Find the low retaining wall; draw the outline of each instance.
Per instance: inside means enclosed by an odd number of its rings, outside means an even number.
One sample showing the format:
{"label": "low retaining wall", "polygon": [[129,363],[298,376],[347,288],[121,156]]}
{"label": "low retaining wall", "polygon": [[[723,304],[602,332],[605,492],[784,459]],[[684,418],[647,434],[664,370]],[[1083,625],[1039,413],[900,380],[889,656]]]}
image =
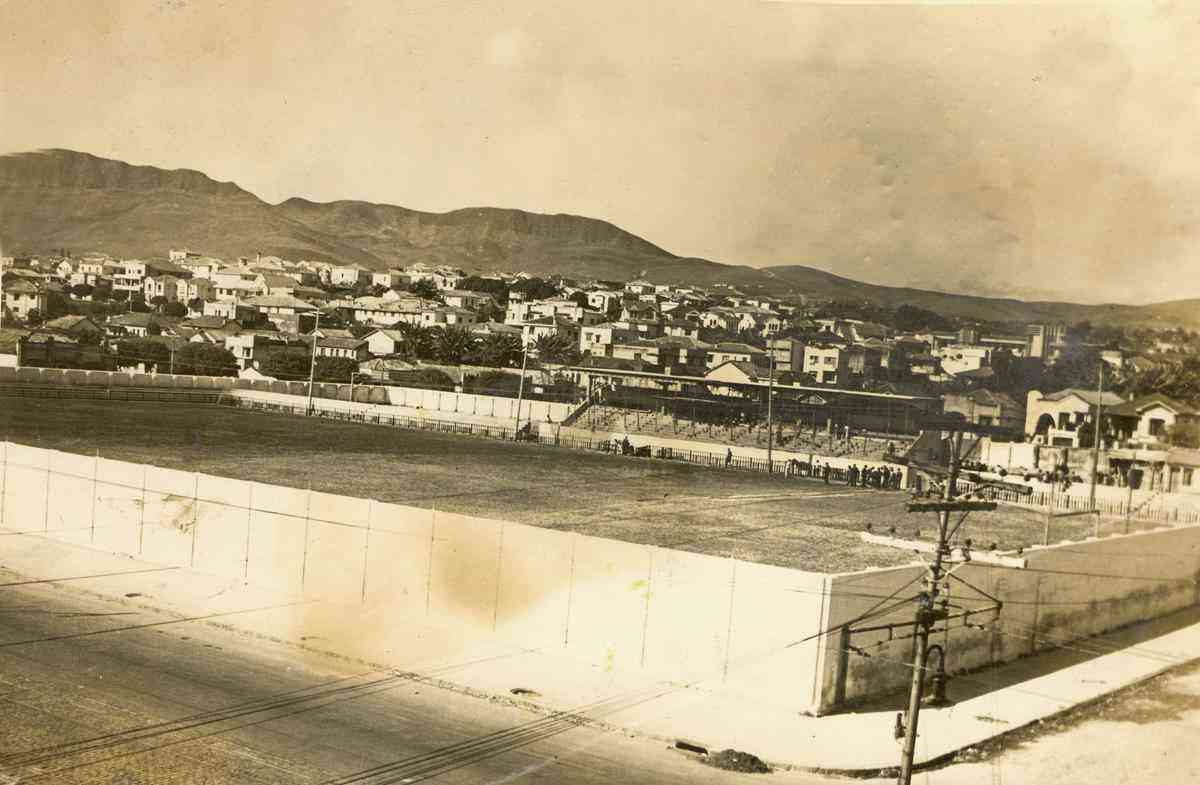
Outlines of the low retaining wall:
{"label": "low retaining wall", "polygon": [[[427,409],[442,412],[485,416],[515,421],[517,413],[517,400],[513,398],[402,387],[389,386],[385,388],[389,401],[393,405]],[[540,422],[561,422],[571,415],[581,404],[574,404],[542,401],[525,398],[521,405],[521,417],[523,421],[529,419]]]}
{"label": "low retaining wall", "polygon": [[[488,416],[391,405],[385,401],[381,403],[365,402],[356,390],[354,401],[331,398],[313,397],[312,406],[316,411],[359,415],[369,422],[376,417],[410,420],[451,423],[494,429],[505,431],[510,439],[515,427],[515,420]],[[230,398],[249,403],[281,408],[293,413],[304,414],[309,409],[307,396],[247,389],[235,389],[230,394]]]}
{"label": "low retaining wall", "polygon": [[43,368],[24,366],[17,368],[0,366],[0,383],[41,384],[56,384],[104,387],[115,386],[163,387],[167,388],[232,389],[238,381],[235,377],[215,376],[198,376],[175,374],[149,374],[118,371],[104,371],[73,369]]}
{"label": "low retaining wall", "polygon": [[[950,672],[969,671],[1032,654],[1188,607],[1200,601],[1200,527],[1192,526],[1031,548],[1024,553],[1028,566],[1018,569],[973,563],[958,568],[949,583],[951,602],[970,610],[986,609],[1000,599],[1002,610],[981,612],[966,623],[961,618],[950,622],[947,631],[931,636],[931,644],[944,645]],[[923,589],[924,564],[831,576],[828,624],[838,642],[830,646],[836,653],[823,665],[821,711],[826,711],[883,693],[907,689],[910,682],[914,604],[909,602],[891,613],[857,624],[853,621],[873,607],[911,597]],[[854,633],[854,627],[891,625],[893,629]]]}
{"label": "low retaining wall", "polygon": [[[442,419],[453,420],[460,418],[452,415],[487,418],[491,420],[516,422],[518,400],[511,398],[386,385],[317,383],[313,387],[314,399],[331,400],[436,412]],[[562,422],[582,404],[556,403],[525,398],[521,402],[520,410],[522,422],[529,420],[537,422]],[[236,389],[262,394],[273,394],[283,396],[302,396],[307,400],[308,382],[238,379]]]}
{"label": "low retaining wall", "polygon": [[500,636],[527,648],[558,652],[606,668],[637,669],[799,711],[810,710],[818,701],[825,638],[799,643],[822,628],[829,576],[614,541],[500,521],[41,449],[0,442],[0,527],[163,563],[188,567],[311,597],[378,608],[401,625],[406,617],[435,617],[459,623],[472,636]]}

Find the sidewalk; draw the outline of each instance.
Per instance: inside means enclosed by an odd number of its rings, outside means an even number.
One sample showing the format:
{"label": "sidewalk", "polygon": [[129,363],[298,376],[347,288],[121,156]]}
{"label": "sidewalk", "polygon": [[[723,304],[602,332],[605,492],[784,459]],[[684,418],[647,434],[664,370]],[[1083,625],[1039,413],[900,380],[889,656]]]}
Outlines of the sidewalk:
{"label": "sidewalk", "polygon": [[[171,568],[31,536],[4,536],[0,566],[31,579],[87,578],[57,584],[70,591],[83,591],[189,618],[212,616],[202,621],[362,662],[419,673],[448,688],[506,701],[538,711],[571,710],[601,725],[673,743],[680,738],[716,750],[735,747],[778,765],[847,773],[864,773],[896,766],[900,749],[892,735],[896,706],[885,703],[859,712],[816,718],[689,686],[667,684],[641,673],[609,670],[563,656],[520,649],[499,640],[471,637],[452,626],[396,617],[385,612],[299,598],[188,570]],[[1005,665],[988,672],[950,680],[950,695],[963,701],[947,708],[921,710],[918,764],[944,760],[956,752],[1144,680],[1189,660],[1200,647],[1200,623],[1192,623],[1161,635],[1151,629],[1125,631],[1082,641],[1078,647],[1102,651],[1136,642],[1133,647],[1081,662],[1077,653],[1050,654]],[[1166,620],[1156,624],[1159,630],[1180,624]],[[998,683],[1011,685],[969,697]]]}

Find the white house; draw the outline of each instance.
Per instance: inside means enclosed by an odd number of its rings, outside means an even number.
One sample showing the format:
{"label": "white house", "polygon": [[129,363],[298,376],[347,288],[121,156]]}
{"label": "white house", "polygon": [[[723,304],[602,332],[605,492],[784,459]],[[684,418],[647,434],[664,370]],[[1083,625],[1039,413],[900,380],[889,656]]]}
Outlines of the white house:
{"label": "white house", "polygon": [[369,282],[371,278],[370,272],[355,265],[332,266],[329,271],[329,281],[332,286],[351,288],[361,282]]}
{"label": "white house", "polygon": [[374,356],[385,356],[396,354],[404,342],[403,333],[399,330],[387,328],[374,330],[363,337],[367,344],[369,353]]}

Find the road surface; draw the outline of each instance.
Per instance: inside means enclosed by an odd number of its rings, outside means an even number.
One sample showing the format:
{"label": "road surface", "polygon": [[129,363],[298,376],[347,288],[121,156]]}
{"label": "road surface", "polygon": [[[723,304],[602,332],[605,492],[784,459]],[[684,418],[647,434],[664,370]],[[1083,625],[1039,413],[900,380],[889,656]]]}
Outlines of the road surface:
{"label": "road surface", "polygon": [[[636,739],[442,689],[416,680],[195,622],[176,623],[166,614],[90,595],[58,584],[11,585],[19,577],[0,569],[0,700],[5,732],[0,737],[0,783],[139,785],[315,784],[450,783],[680,783],[844,783],[848,780],[796,772],[750,775],[718,771],[652,740]],[[1192,665],[1012,741],[978,761],[917,774],[914,782],[936,785],[1077,785],[1152,783],[1171,785],[1200,782],[1200,759],[1193,753],[1200,728],[1200,667]],[[855,780],[876,785],[893,780]]]}
{"label": "road surface", "polygon": [[[624,736],[461,694],[364,666],[245,636],[199,622],[171,623],[172,617],[51,584],[0,587],[0,697],[5,731],[0,737],[0,782],[151,784],[409,783],[434,778],[441,783],[744,783],[749,776],[715,770],[658,742]],[[815,782],[804,774],[784,773],[771,781]],[[0,569],[0,584],[20,579]]]}

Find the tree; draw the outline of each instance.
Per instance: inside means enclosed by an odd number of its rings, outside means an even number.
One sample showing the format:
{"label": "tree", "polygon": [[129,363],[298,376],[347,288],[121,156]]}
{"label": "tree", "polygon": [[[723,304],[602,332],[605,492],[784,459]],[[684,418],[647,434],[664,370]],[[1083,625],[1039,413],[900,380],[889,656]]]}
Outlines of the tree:
{"label": "tree", "polygon": [[506,333],[497,333],[486,336],[477,346],[476,359],[479,364],[492,367],[511,367],[519,364],[522,352],[520,340],[514,335]]}
{"label": "tree", "polygon": [[147,335],[154,336],[159,336],[162,332],[161,326],[156,322],[151,322],[147,323],[146,331]]}
{"label": "tree", "polygon": [[441,299],[440,293],[435,283],[429,279],[421,279],[410,284],[408,288],[409,292],[418,296],[424,299],[437,300]]}
{"label": "tree", "polygon": [[70,287],[70,293],[75,297],[83,299],[89,297],[94,293],[95,289],[92,285],[85,283],[79,283]]}
{"label": "tree", "polygon": [[538,300],[551,298],[559,293],[559,287],[552,282],[539,278],[530,278],[520,280],[510,286],[510,292],[521,292],[527,300]]}
{"label": "tree", "polygon": [[67,314],[69,311],[69,300],[61,292],[54,289],[49,289],[46,293],[46,307],[42,317],[46,320],[52,320]]}
{"label": "tree", "polygon": [[1024,358],[1015,356],[1012,352],[1006,349],[1000,349],[992,353],[991,364],[994,374],[992,378],[984,382],[983,387],[1005,393],[1019,402],[1023,402],[1028,392],[1034,388],[1049,392],[1045,378],[1046,370],[1041,358]]}
{"label": "tree", "polygon": [[1134,397],[1157,394],[1180,400],[1191,401],[1200,398],[1200,366],[1200,361],[1190,357],[1181,361],[1157,364],[1139,372],[1132,373],[1126,380],[1124,386],[1126,393]]}
{"label": "tree", "polygon": [[464,386],[467,391],[478,394],[509,397],[517,397],[520,381],[520,376],[496,371],[482,373],[471,378]]}
{"label": "tree", "polygon": [[113,290],[110,299],[116,302],[124,302],[129,300],[129,291],[122,289],[117,290]]}
{"label": "tree", "polygon": [[151,298],[150,302],[160,313],[164,305],[169,302],[168,298],[163,295],[156,295]]}
{"label": "tree", "polygon": [[474,347],[475,339],[465,328],[457,326],[446,326],[436,331],[433,339],[435,359],[446,364],[456,365],[461,364]]}
{"label": "tree", "polygon": [[382,284],[375,284],[371,286],[370,292],[372,296],[378,297],[382,297],[390,289]]}
{"label": "tree", "polygon": [[421,326],[408,323],[400,322],[393,326],[402,333],[402,339],[398,353],[405,359],[411,361],[432,359],[434,355],[434,339],[430,330]]}
{"label": "tree", "polygon": [[197,297],[189,300],[187,304],[188,311],[200,313],[203,312],[205,301],[203,298]]}
{"label": "tree", "polygon": [[423,368],[404,376],[403,381],[406,385],[428,389],[447,390],[454,390],[454,383],[450,376],[442,371],[432,368]]}
{"label": "tree", "polygon": [[1095,388],[1098,382],[1100,370],[1103,362],[1095,350],[1073,343],[1067,343],[1056,360],[1046,371],[1043,381],[1046,391],[1060,390],[1071,387],[1082,388]]}
{"label": "tree", "polygon": [[491,295],[502,308],[507,304],[509,297],[509,287],[504,281],[492,278],[483,278],[479,276],[473,275],[464,279],[457,287],[463,290],[486,293]]}
{"label": "tree", "polygon": [[25,319],[26,324],[30,326],[37,326],[43,323],[44,320],[40,309],[34,308],[27,311]]}
{"label": "tree", "polygon": [[580,291],[572,294],[569,298],[574,303],[582,308],[591,308],[586,293]]}
{"label": "tree", "polygon": [[276,350],[270,353],[261,360],[258,370],[265,375],[284,380],[297,381],[306,381],[309,377],[312,360],[310,350],[292,348]]}
{"label": "tree", "polygon": [[358,371],[358,364],[354,359],[346,357],[322,357],[317,358],[314,372],[315,380],[320,382],[341,383],[349,383],[352,379],[352,375]]}
{"label": "tree", "polygon": [[560,364],[571,364],[577,362],[579,358],[578,345],[570,337],[561,333],[544,334],[536,339],[534,346],[540,359],[545,362]]}
{"label": "tree", "polygon": [[202,343],[188,343],[177,351],[175,357],[175,374],[182,374],[220,376],[236,376],[238,372],[238,361],[230,351],[214,344]]}
{"label": "tree", "polygon": [[910,305],[905,304],[899,306],[892,317],[892,325],[901,332],[913,332],[924,329],[942,331],[953,329],[954,324],[936,312]]}
{"label": "tree", "polygon": [[606,321],[612,322],[620,318],[622,308],[622,304],[620,298],[612,298],[609,302],[606,311]]}
{"label": "tree", "polygon": [[132,368],[141,365],[148,371],[168,372],[170,363],[170,350],[164,343],[143,338],[134,337],[122,339],[118,344],[117,361],[118,368]]}
{"label": "tree", "polygon": [[1200,424],[1190,422],[1186,423],[1178,423],[1178,422],[1169,427],[1168,432],[1168,442],[1174,446],[1195,449],[1200,448]]}
{"label": "tree", "polygon": [[171,301],[162,307],[162,314],[174,317],[186,317],[188,313],[188,307],[179,301]]}
{"label": "tree", "polygon": [[150,310],[145,301],[143,293],[135,292],[130,297],[130,310],[136,312],[147,312]]}
{"label": "tree", "polygon": [[91,295],[93,302],[106,302],[111,299],[112,291],[106,287],[95,287]]}

